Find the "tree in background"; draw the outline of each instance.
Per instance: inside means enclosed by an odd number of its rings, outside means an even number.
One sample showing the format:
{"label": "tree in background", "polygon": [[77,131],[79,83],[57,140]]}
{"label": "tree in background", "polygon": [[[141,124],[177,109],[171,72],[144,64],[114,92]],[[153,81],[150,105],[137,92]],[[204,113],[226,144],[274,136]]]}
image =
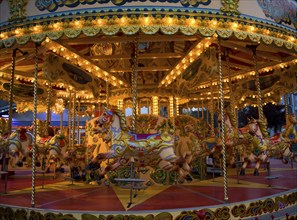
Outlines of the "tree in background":
{"label": "tree in background", "polygon": [[[268,125],[267,123],[268,128],[273,129],[274,132],[280,132],[283,125],[285,125],[285,109],[284,105],[276,105],[269,103],[263,106],[263,111],[265,116],[267,120]],[[248,122],[248,118],[252,117],[258,119],[258,108],[249,106],[238,112],[238,117],[239,127],[241,127],[245,126]]]}

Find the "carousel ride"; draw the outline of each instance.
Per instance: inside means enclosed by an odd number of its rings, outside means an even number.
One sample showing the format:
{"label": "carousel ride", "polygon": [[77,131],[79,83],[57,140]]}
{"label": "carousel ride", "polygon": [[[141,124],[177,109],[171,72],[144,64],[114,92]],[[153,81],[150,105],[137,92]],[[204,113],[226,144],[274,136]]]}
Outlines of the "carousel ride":
{"label": "carousel ride", "polygon": [[[38,185],[41,178],[44,189],[44,177],[48,181],[47,188],[58,196],[59,192],[52,189],[64,186],[58,183],[71,181],[71,186],[78,184],[77,190],[101,190],[108,194],[112,188],[121,199],[125,211],[148,211],[140,205],[138,197],[152,189],[173,186],[197,187],[198,182],[219,179],[221,188],[220,206],[213,208],[205,207],[212,204],[203,204],[204,208],[192,208],[202,206],[195,203],[176,211],[169,211],[173,206],[159,206],[154,209],[152,218],[180,218],[195,217],[199,219],[224,219],[249,218],[273,213],[279,216],[295,216],[296,199],[286,199],[296,196],[296,181],[292,180],[288,186],[284,182],[282,195],[267,195],[264,205],[245,202],[228,193],[228,182],[233,179],[246,181],[253,177],[255,181],[269,182],[269,190],[274,179],[280,180],[282,174],[275,175],[277,169],[285,169],[286,175],[296,176],[294,165],[297,161],[295,117],[290,114],[286,99],[284,103],[287,120],[285,129],[279,136],[269,137],[267,123],[262,107],[268,103],[280,104],[281,98],[296,91],[297,53],[295,2],[287,0],[285,6],[289,16],[278,18],[277,22],[293,23],[295,28],[270,21],[241,16],[238,7],[245,7],[238,1],[222,1],[219,9],[212,11],[205,6],[200,10],[200,0],[193,6],[191,1],[185,8],[161,6],[136,9],[134,5],[123,7],[116,4],[105,9],[85,9],[78,0],[75,5],[37,0],[34,5],[29,1],[23,1],[18,6],[16,1],[0,2],[0,6],[10,8],[10,17],[0,28],[0,63],[1,99],[8,101],[8,120],[1,119],[1,149],[3,185],[6,193],[0,200],[10,202],[0,211],[2,216],[23,216],[46,215],[59,216],[55,212],[35,209],[66,209],[71,206],[54,206],[55,199],[41,202]],[[9,206],[20,205],[13,201],[14,190],[9,189],[10,179],[17,180],[18,173],[31,171],[31,201],[21,209]],[[32,127],[13,128],[14,105],[18,113],[33,111]],[[258,106],[258,119],[250,118],[245,127],[238,128],[238,111],[248,106]],[[71,219],[93,217],[86,211],[122,211],[122,209],[97,209],[88,205],[77,208],[80,212],[63,217]],[[50,11],[54,14],[42,14],[26,18],[31,8]],[[265,14],[275,15],[267,10],[267,0],[250,3],[262,9]],[[60,116],[60,126],[54,128],[50,127],[52,112]],[[37,117],[38,112],[46,112],[46,121],[40,121]],[[191,108],[198,108],[198,117],[190,116]],[[63,126],[63,115],[67,111],[67,126]],[[85,137],[80,142],[80,130],[84,130]],[[64,13],[55,11],[63,7]],[[76,12],[68,7],[78,7]],[[80,1],[90,5],[89,1]],[[261,201],[256,196],[254,201]],[[285,204],[281,209],[279,203]]]}

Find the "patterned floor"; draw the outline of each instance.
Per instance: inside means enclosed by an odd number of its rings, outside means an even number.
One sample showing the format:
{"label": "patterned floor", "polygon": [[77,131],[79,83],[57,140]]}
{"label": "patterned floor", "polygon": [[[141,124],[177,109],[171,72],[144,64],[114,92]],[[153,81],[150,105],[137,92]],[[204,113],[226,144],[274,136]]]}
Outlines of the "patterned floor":
{"label": "patterned floor", "polygon": [[[42,174],[37,174],[36,180],[35,203],[35,208],[62,210],[99,211],[123,211],[164,210],[182,208],[203,207],[217,205],[226,203],[224,199],[227,194],[228,199],[227,203],[232,203],[264,197],[288,191],[297,188],[297,164],[295,163],[293,168],[289,165],[282,164],[280,160],[271,160],[271,176],[278,176],[277,179],[267,180],[267,171],[261,168],[260,175],[256,177],[252,175],[253,169],[249,168],[246,175],[237,177],[236,168],[228,169],[227,174],[227,190],[224,186],[224,180],[223,176],[217,176],[214,178],[209,174],[209,179],[201,181],[195,180],[190,183],[179,184],[168,186],[154,184],[146,189],[137,192],[137,196],[133,199],[133,203],[129,208],[127,207],[130,197],[129,190],[114,186],[115,185],[106,186],[102,184],[94,186],[80,182],[74,182],[73,186],[70,181],[63,178],[54,179],[51,173],[44,175],[44,189],[42,189]],[[5,179],[0,179],[0,204],[5,204],[26,207],[31,207],[31,181],[30,170],[15,170],[15,175],[9,176],[7,184],[7,194],[4,194],[4,189]]]}

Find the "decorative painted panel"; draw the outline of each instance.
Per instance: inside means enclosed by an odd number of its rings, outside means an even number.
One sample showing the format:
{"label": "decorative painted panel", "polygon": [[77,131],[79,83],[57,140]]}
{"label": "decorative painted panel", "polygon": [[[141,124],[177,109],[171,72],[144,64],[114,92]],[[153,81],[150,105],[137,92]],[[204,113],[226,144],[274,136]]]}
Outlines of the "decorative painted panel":
{"label": "decorative painted panel", "polygon": [[[145,0],[93,0],[63,0],[65,1],[57,0],[35,0],[35,5],[39,10],[44,11],[42,10],[47,10],[52,12],[57,10],[59,7],[63,7],[64,6],[73,8],[76,7],[81,4],[83,5],[87,4],[91,5],[97,3],[102,4],[106,4],[110,2],[115,5],[120,6],[130,2],[145,2]],[[211,0],[159,0],[153,1],[155,0],[151,0],[146,2],[154,2],[158,1],[160,2],[177,3],[179,2],[182,6],[187,7],[191,6],[194,7],[198,7],[200,4],[205,5],[209,5],[211,2]]]}
{"label": "decorative painted panel", "polygon": [[297,1],[295,0],[281,0],[283,1],[277,0],[257,0],[263,11],[266,16],[273,19],[278,23],[280,23],[293,24],[296,29],[297,27]]}

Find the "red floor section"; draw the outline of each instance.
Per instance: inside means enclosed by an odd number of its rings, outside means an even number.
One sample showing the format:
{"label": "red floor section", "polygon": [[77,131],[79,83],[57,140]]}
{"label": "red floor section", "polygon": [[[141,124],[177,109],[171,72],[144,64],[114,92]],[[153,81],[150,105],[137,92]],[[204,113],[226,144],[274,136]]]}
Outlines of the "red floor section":
{"label": "red floor section", "polygon": [[[97,186],[84,185],[84,183],[70,185],[70,182],[63,179],[55,179],[50,175],[46,174],[44,178],[45,190],[40,189],[42,184],[42,175],[38,174],[36,177],[35,207],[44,209],[67,210],[98,211],[126,211],[126,204],[118,198],[126,197],[126,202],[129,195],[129,190],[121,191],[122,195],[118,193],[113,186],[108,187],[103,185]],[[150,194],[150,186],[147,190],[142,190],[138,193],[141,197],[150,196],[145,200],[136,202],[128,211],[145,210],[158,210],[184,208],[201,207],[225,204],[224,198],[225,194],[223,183],[221,185],[222,177],[218,175],[214,182],[210,173],[208,181],[198,181],[194,182],[189,185],[182,184],[170,186],[157,194]],[[271,160],[271,176],[278,176],[279,179],[267,180],[267,170],[261,168],[260,175],[256,177],[252,175],[253,167],[248,169],[247,175],[243,176],[239,176],[239,184],[236,183],[237,176],[234,168],[227,171],[228,179],[228,186],[227,191],[228,199],[227,203],[240,202],[255,199],[285,192],[289,190],[297,188],[297,168],[292,168],[288,165],[282,164],[280,160]],[[8,194],[3,194],[5,181],[1,178],[0,182],[0,204],[6,204],[18,206],[31,207],[31,172],[27,171],[16,171],[15,175],[9,176],[7,186]]]}

